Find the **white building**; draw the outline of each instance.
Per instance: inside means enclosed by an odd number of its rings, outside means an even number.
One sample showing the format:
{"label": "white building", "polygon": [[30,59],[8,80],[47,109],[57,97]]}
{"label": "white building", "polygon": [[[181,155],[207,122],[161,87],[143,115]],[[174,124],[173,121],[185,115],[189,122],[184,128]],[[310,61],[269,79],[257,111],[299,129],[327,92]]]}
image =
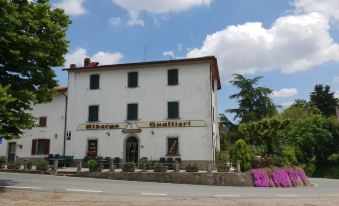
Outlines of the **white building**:
{"label": "white building", "polygon": [[[130,161],[137,162],[141,157],[146,157],[150,160],[158,160],[162,158],[179,158],[183,161],[194,161],[205,162],[214,160],[214,151],[219,148],[219,134],[217,114],[217,90],[221,88],[217,62],[216,58],[210,56],[198,58],[109,65],[100,66],[95,62],[91,62],[87,57],[84,67],[77,67],[73,64],[68,70],[68,88],[67,129],[68,136],[65,147],[66,155],[74,156],[74,159],[82,159],[86,156],[119,157],[125,162]],[[20,157],[32,157],[32,139],[47,138],[51,140],[49,154],[63,154],[64,146],[64,127],[65,97],[60,93],[50,104],[35,106],[33,112],[36,117],[46,115],[48,124],[46,128],[35,128],[30,132],[26,132],[21,140],[16,141],[16,145],[23,144],[22,149],[17,150],[16,155]],[[0,145],[0,151],[9,143],[5,142]]]}
{"label": "white building", "polygon": [[9,161],[13,161],[19,158],[40,158],[44,157],[49,154],[63,154],[64,135],[65,121],[65,107],[66,103],[67,87],[59,87],[55,89],[57,92],[53,100],[49,103],[39,104],[33,105],[33,109],[32,112],[33,116],[37,118],[36,123],[37,126],[35,128],[28,130],[24,130],[22,135],[20,139],[5,141],[7,140],[2,140],[0,147],[0,156],[6,156]]}

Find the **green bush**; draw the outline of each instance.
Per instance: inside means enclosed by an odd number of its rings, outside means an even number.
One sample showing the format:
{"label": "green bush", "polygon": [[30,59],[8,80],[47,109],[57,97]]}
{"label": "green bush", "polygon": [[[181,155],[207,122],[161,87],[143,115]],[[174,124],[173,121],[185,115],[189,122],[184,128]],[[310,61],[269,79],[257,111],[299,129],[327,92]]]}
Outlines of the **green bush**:
{"label": "green bush", "polygon": [[49,166],[49,164],[48,160],[38,160],[37,162],[36,169],[39,170],[47,170]]}
{"label": "green bush", "polygon": [[2,164],[6,163],[7,158],[4,156],[0,156],[0,164]]}
{"label": "green bush", "polygon": [[297,164],[297,160],[294,148],[290,146],[286,146],[281,152],[281,166],[284,167],[289,167],[293,166]]}
{"label": "green bush", "polygon": [[339,163],[339,153],[335,153],[331,155],[330,155],[327,160],[332,164],[334,165],[338,165]]}
{"label": "green bush", "polygon": [[247,171],[251,169],[250,160],[251,162],[252,156],[248,147],[246,143],[243,139],[240,139],[236,141],[234,147],[234,154],[232,158],[232,159],[235,164],[237,160],[240,160],[241,162],[241,170],[243,171]]}
{"label": "green bush", "polygon": [[199,169],[196,163],[191,163],[193,164],[187,164],[185,168],[186,170],[186,172],[198,172],[199,170]]}
{"label": "green bush", "polygon": [[122,171],[125,172],[135,172],[135,164],[132,162],[128,162],[124,164],[122,168]]}
{"label": "green bush", "polygon": [[167,166],[163,165],[165,164],[158,163],[156,164],[155,164],[153,168],[154,170],[154,172],[166,172],[167,170]]}
{"label": "green bush", "polygon": [[312,177],[314,176],[314,172],[315,172],[317,168],[316,167],[315,161],[313,160],[312,160],[306,164],[304,168],[304,170],[307,176]]}
{"label": "green bush", "polygon": [[100,160],[96,159],[92,159],[88,161],[87,164],[88,167],[90,172],[98,172],[102,171],[101,164],[100,165]]}
{"label": "green bush", "polygon": [[32,169],[33,161],[32,160],[28,160],[27,163],[27,169],[30,170]]}

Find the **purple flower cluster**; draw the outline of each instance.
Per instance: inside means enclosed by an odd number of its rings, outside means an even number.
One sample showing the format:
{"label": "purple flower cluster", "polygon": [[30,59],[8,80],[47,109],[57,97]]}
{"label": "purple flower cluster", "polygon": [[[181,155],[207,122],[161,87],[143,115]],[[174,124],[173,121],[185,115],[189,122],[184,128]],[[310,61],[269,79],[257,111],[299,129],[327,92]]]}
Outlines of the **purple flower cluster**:
{"label": "purple flower cluster", "polygon": [[308,184],[307,176],[305,174],[304,170],[300,169],[285,168],[281,168],[279,169],[273,169],[275,170],[267,169],[266,171],[261,169],[252,169],[252,171],[254,186],[259,187],[288,187],[292,186],[294,187],[298,186],[298,182],[302,182],[306,187]]}

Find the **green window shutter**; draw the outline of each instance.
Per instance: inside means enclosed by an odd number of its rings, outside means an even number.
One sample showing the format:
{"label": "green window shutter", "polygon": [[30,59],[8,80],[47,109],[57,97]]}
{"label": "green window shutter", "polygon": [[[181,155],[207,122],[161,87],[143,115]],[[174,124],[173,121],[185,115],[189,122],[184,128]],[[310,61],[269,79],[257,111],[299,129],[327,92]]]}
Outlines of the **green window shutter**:
{"label": "green window shutter", "polygon": [[168,117],[169,119],[174,118],[179,118],[179,102],[168,102]]}
{"label": "green window shutter", "polygon": [[128,87],[130,88],[137,87],[138,85],[138,72],[129,72],[128,75]]}
{"label": "green window shutter", "polygon": [[99,89],[99,74],[92,74],[94,75],[90,75],[90,89]]}
{"label": "green window shutter", "polygon": [[168,70],[168,85],[177,85],[178,83],[178,69],[172,69]]}
{"label": "green window shutter", "polygon": [[127,111],[128,109],[127,114],[127,120],[137,120],[138,118],[138,104],[128,104]]}
{"label": "green window shutter", "polygon": [[88,107],[90,108],[89,109],[88,122],[91,122],[98,121],[98,117],[99,107],[98,105],[92,105]]}

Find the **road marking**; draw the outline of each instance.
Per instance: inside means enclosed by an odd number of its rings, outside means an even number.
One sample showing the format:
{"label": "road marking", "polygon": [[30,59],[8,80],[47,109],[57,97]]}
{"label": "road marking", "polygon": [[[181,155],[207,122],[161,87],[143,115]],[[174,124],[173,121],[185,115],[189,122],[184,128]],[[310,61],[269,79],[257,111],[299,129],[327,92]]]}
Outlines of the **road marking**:
{"label": "road marking", "polygon": [[150,196],[166,196],[169,194],[159,193],[141,193],[141,195]]}
{"label": "road marking", "polygon": [[66,189],[66,191],[82,192],[88,192],[97,193],[101,193],[104,191],[92,190],[86,190],[72,189]]}
{"label": "road marking", "polygon": [[276,197],[299,197],[299,195],[276,195]]}
{"label": "road marking", "polygon": [[5,188],[21,189],[33,189],[40,190],[43,188],[35,187],[30,187],[16,186],[0,186],[0,187]]}
{"label": "road marking", "polygon": [[238,197],[241,195],[215,195],[215,197]]}

